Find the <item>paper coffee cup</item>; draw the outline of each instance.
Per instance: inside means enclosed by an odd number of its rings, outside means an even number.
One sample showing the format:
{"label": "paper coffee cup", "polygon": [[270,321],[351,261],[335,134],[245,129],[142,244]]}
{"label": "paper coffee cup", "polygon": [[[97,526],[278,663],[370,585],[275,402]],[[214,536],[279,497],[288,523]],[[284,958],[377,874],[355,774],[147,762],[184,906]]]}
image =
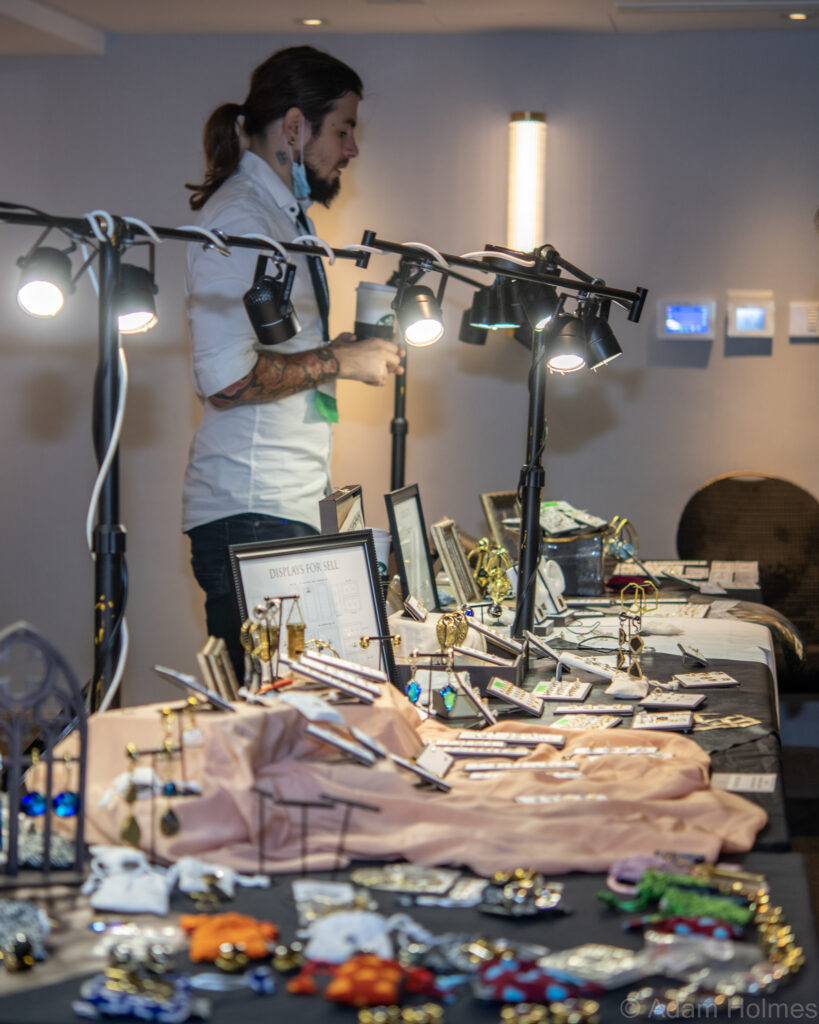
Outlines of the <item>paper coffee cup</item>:
{"label": "paper coffee cup", "polygon": [[389,557],[392,543],[390,533],[386,530],[378,528],[371,528],[379,571],[382,577],[386,576],[388,572]]}
{"label": "paper coffee cup", "polygon": [[371,282],[359,282],[356,291],[356,311],[354,329],[355,335],[359,340],[370,337],[377,337],[389,340],[393,338],[395,314],[392,304],[396,294],[396,288],[383,284]]}

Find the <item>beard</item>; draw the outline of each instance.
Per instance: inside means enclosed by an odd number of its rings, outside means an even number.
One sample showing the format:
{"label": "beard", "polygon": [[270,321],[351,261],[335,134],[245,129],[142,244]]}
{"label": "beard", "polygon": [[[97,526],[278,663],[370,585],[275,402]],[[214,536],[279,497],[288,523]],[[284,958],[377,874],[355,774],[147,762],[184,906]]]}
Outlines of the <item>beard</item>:
{"label": "beard", "polygon": [[340,178],[330,181],[320,176],[305,159],[304,164],[306,176],[310,189],[310,198],[328,208],[340,191],[341,182]]}

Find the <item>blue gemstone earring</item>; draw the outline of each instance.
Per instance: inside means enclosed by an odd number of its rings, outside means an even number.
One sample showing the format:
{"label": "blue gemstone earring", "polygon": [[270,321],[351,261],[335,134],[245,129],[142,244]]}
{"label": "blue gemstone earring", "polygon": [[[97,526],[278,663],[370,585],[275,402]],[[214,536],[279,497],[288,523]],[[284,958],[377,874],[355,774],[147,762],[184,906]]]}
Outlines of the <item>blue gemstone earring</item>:
{"label": "blue gemstone earring", "polygon": [[[79,810],[80,804],[80,793],[67,788],[54,796],[52,800],[52,808],[55,814],[61,818],[68,818],[76,816]],[[68,776],[71,771],[72,759],[71,755],[65,755],[66,775]],[[68,777],[65,782],[68,786]]]}
{"label": "blue gemstone earring", "polygon": [[410,657],[411,661],[411,677],[405,688],[405,691],[411,703],[416,704],[421,696],[421,687],[416,678],[418,659],[418,651],[414,649],[411,653]]}
{"label": "blue gemstone earring", "polygon": [[[20,805],[21,810],[27,817],[37,817],[41,816],[46,812],[47,806],[47,802],[45,796],[37,791],[27,793],[21,798]],[[40,756],[38,748],[33,748],[31,752],[30,766],[32,770],[38,765]]]}

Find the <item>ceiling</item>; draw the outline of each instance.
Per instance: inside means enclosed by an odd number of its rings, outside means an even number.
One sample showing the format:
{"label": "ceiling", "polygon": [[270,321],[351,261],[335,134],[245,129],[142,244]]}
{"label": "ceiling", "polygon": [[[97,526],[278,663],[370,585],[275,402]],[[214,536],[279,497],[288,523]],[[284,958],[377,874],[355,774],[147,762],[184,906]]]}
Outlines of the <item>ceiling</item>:
{"label": "ceiling", "polygon": [[[605,32],[767,30],[798,32],[819,28],[819,0],[229,0],[87,0],[0,0],[0,54],[102,54],[109,34],[218,34],[310,31],[319,36],[331,33],[451,33],[532,30]],[[308,30],[301,20],[307,17],[323,18],[325,24]],[[808,16],[801,22],[787,20],[789,12],[800,12]]]}

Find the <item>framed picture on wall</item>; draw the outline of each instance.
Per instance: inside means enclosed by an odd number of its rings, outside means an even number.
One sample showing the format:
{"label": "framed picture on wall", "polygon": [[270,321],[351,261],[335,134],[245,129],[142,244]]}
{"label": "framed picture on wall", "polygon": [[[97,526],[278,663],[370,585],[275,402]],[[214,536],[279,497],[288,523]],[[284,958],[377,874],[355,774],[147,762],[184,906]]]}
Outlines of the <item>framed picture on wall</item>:
{"label": "framed picture on wall", "polygon": [[431,530],[432,536],[445,571],[449,578],[452,591],[459,604],[472,604],[483,600],[482,595],[472,574],[456,524],[452,519],[444,519],[432,525]]}
{"label": "framed picture on wall", "polygon": [[362,487],[358,484],[344,486],[333,491],[319,502],[320,525],[322,534],[333,534],[361,530],[365,529],[365,522],[363,508]]}
{"label": "framed picture on wall", "polygon": [[268,598],[298,597],[301,614],[305,624],[305,643],[309,647],[312,641],[324,641],[340,658],[386,672],[392,682],[397,683],[392,643],[374,640],[362,646],[362,638],[385,637],[389,631],[371,531],[364,530],[349,532],[229,546],[229,559],[241,622],[245,621],[254,608]]}
{"label": "framed picture on wall", "polygon": [[511,528],[504,524],[504,520],[520,520],[520,506],[516,491],[499,491],[480,494],[481,503],[487,523],[493,545],[497,547],[504,547],[515,562],[519,557],[519,521],[517,528]]}
{"label": "framed picture on wall", "polygon": [[386,494],[385,498],[394,553],[401,585],[402,596],[405,600],[410,596],[421,602],[428,611],[438,611],[440,607],[419,490],[416,483]]}

